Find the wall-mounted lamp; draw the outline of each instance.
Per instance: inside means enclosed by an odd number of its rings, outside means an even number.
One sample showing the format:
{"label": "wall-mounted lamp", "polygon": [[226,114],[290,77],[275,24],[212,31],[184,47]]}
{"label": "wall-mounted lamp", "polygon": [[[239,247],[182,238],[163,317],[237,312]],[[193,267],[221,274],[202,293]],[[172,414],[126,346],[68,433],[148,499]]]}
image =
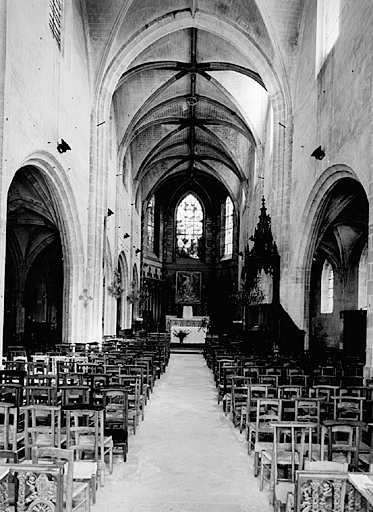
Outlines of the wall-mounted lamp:
{"label": "wall-mounted lamp", "polygon": [[59,153],[63,153],[69,150],[71,150],[71,147],[63,140],[65,139],[61,139],[61,142],[57,144],[57,149]]}
{"label": "wall-mounted lamp", "polygon": [[107,217],[109,217],[115,213],[109,208],[107,211]]}
{"label": "wall-mounted lamp", "polygon": [[123,239],[129,238],[131,236],[127,233],[126,232],[123,236]]}
{"label": "wall-mounted lamp", "polygon": [[319,146],[319,147],[315,149],[311,155],[313,157],[316,159],[321,160],[323,159],[325,155],[325,151],[323,150],[321,146]]}

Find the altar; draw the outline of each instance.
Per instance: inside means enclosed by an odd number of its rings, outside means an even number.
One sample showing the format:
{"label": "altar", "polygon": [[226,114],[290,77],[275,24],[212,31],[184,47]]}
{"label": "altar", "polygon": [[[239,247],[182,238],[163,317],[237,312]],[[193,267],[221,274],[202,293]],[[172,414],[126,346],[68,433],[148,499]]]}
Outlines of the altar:
{"label": "altar", "polygon": [[189,344],[204,344],[209,322],[209,316],[193,316],[193,305],[201,304],[202,274],[200,271],[176,271],[176,290],[175,303],[183,306],[183,310],[182,317],[166,315],[166,330],[170,332],[170,342],[180,344],[180,338],[174,334],[182,330],[188,333],[182,343]]}
{"label": "altar", "polygon": [[171,338],[170,337],[171,343],[175,343],[180,344],[180,340],[174,333],[180,330],[190,332],[185,338],[183,342],[186,344],[204,344],[209,322],[209,316],[194,316],[187,318],[183,318],[167,315],[166,318],[166,330],[170,332]]}

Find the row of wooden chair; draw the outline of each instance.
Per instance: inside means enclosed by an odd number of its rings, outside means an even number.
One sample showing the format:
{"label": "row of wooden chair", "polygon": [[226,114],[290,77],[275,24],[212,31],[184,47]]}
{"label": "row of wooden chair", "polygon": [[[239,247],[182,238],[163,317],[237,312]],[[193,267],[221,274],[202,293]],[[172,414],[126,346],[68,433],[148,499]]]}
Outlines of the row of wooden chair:
{"label": "row of wooden chair", "polygon": [[[281,384],[279,376],[266,373],[260,383],[238,358],[223,355],[215,358],[214,375],[218,393],[218,403],[222,402],[225,415],[230,414],[235,426],[240,426],[240,431],[246,433],[248,444],[248,452],[254,454],[254,470],[256,475],[260,475],[260,489],[269,488],[270,501],[278,511],[291,510],[320,512],[325,504],[329,507],[324,510],[361,510],[353,507],[363,499],[348,482],[348,471],[367,471],[373,468],[372,443],[364,443],[363,432],[367,433],[367,426],[363,419],[367,414],[371,416],[372,387],[364,386],[353,386],[348,389],[332,384],[314,386]],[[323,482],[336,488],[335,493],[327,498],[320,493],[311,494]],[[309,494],[305,493],[307,477],[309,485]],[[341,495],[336,491],[342,488]],[[349,489],[349,498],[345,493]]]}

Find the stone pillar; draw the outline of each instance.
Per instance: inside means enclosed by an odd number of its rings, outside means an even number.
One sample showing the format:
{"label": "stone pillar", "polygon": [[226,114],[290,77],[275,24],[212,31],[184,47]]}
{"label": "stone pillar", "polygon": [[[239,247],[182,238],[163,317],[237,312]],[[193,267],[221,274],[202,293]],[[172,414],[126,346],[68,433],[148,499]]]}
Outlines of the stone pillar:
{"label": "stone pillar", "polygon": [[4,129],[5,109],[6,101],[5,103],[6,65],[6,47],[7,15],[7,0],[0,0],[0,174],[1,178],[0,185],[0,270],[0,366],[2,366],[3,344],[4,299],[5,273],[6,230],[7,208],[7,190],[4,189],[4,164],[3,151]]}
{"label": "stone pillar", "polygon": [[368,296],[367,305],[367,322],[366,345],[366,359],[364,371],[365,380],[373,377],[373,242],[373,184],[371,181],[369,188],[369,213],[368,236],[368,281],[367,292]]}

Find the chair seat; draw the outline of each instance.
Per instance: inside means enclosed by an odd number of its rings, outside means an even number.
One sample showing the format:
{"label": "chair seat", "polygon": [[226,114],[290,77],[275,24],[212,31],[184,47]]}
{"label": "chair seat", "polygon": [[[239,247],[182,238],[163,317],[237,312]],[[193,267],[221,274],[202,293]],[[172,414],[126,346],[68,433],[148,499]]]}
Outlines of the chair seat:
{"label": "chair seat", "polygon": [[[260,425],[259,430],[260,433],[268,434],[272,434],[273,430],[273,427],[268,423],[264,423],[266,424]],[[256,423],[250,423],[250,429],[252,432],[256,432]]]}
{"label": "chair seat", "polygon": [[74,461],[73,476],[74,480],[88,480],[97,474],[98,466],[97,462],[91,461]]}
{"label": "chair seat", "polygon": [[[52,446],[53,446],[53,435],[50,433],[37,432],[36,441],[34,445],[39,447]],[[61,436],[61,445],[63,445],[66,441],[66,436]]]}
{"label": "chair seat", "polygon": [[264,450],[269,451],[272,449],[274,443],[270,442],[261,441],[263,442],[258,441],[260,442],[256,442],[254,446],[254,452],[263,452]]}
{"label": "chair seat", "polygon": [[[280,465],[285,465],[289,464],[290,465],[292,461],[292,455],[291,451],[281,450],[280,449],[277,453],[277,464]],[[262,457],[264,457],[268,459],[266,460],[272,461],[274,455],[274,451],[263,450],[262,453]],[[294,458],[294,463],[299,466],[299,454],[295,451]]]}

